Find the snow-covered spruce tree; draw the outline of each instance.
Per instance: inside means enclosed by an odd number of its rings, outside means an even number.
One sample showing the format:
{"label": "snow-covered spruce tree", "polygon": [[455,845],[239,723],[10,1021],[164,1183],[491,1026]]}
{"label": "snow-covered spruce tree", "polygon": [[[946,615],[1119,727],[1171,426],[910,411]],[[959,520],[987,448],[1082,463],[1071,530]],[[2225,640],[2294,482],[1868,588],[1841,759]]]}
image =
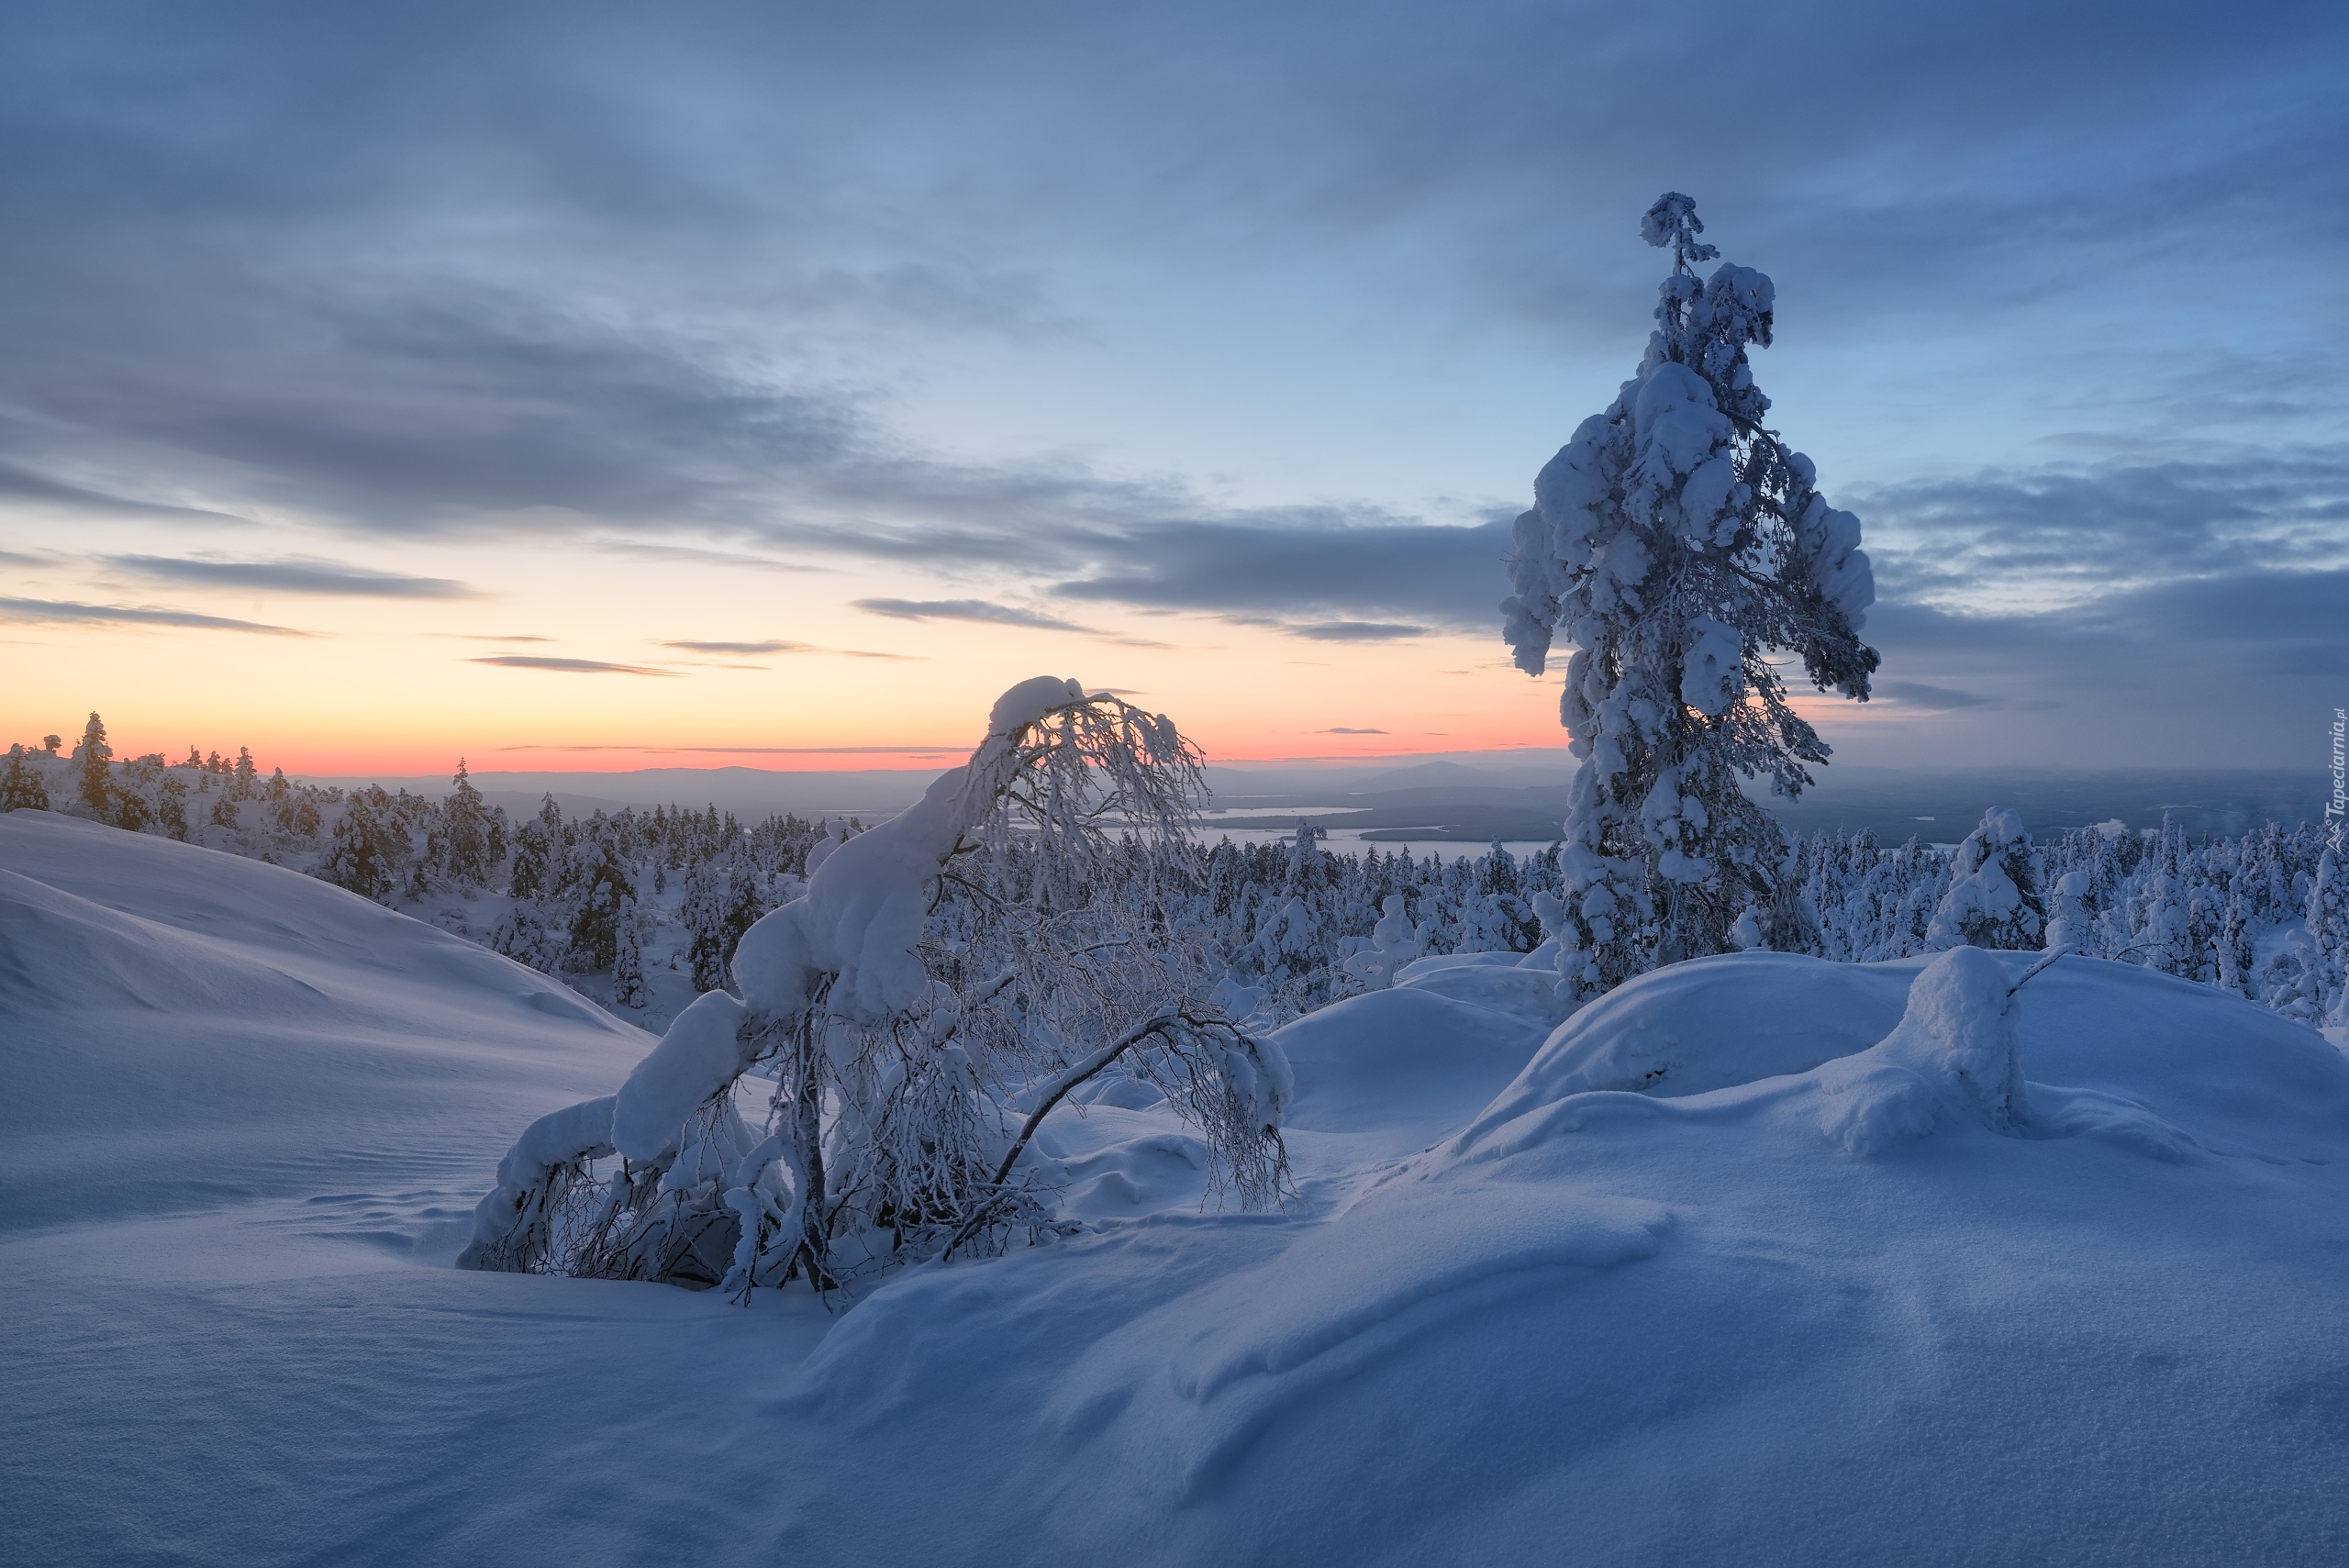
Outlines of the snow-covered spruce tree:
{"label": "snow-covered spruce tree", "polygon": [[155,821],[170,838],[183,841],[187,839],[189,825],[185,811],[187,792],[184,781],[167,772],[161,773],[155,784],[156,798]]}
{"label": "snow-covered spruce tree", "polygon": [[2328,1014],[2341,1006],[2349,990],[2349,847],[2329,841],[2321,853],[2310,890],[2305,915],[2310,972],[2317,982],[2319,1010]]}
{"label": "snow-covered spruce tree", "polygon": [[522,822],[514,834],[507,895],[517,901],[541,898],[549,890],[552,862],[565,846],[561,810],[551,795],[544,795],[539,814]]}
{"label": "snow-covered spruce tree", "polygon": [[0,778],[0,813],[24,809],[48,810],[51,806],[41,773],[26,763],[23,746],[17,745],[11,748],[5,776]]}
{"label": "snow-covered spruce tree", "polygon": [[314,789],[289,790],[284,799],[273,808],[273,826],[278,832],[290,838],[306,841],[315,838],[321,826],[321,814],[318,810]]}
{"label": "snow-covered spruce tree", "polygon": [[2009,807],[1987,810],[1980,825],[1961,843],[1951,863],[1951,884],[1935,906],[1927,932],[1928,946],[1936,951],[1962,945],[2009,951],[2034,950],[2042,947],[2047,915],[2028,836],[2019,813]]}
{"label": "snow-covered spruce tree", "polygon": [[82,743],[73,753],[73,772],[76,782],[76,794],[82,804],[102,820],[111,820],[114,806],[107,765],[114,754],[100,715],[94,710],[89,716]]}
{"label": "snow-covered spruce tree", "polygon": [[611,968],[615,962],[623,906],[632,906],[635,889],[624,868],[607,843],[596,838],[585,838],[566,854],[562,890],[573,901],[564,965],[575,971],[592,973]]}
{"label": "snow-covered spruce tree", "polygon": [[408,849],[407,837],[389,807],[388,796],[379,788],[353,789],[333,833],[331,845],[317,873],[323,880],[373,900],[389,905],[397,884],[397,873]]}
{"label": "snow-covered spruce tree", "polygon": [[[1816,490],[1814,465],[1762,423],[1770,404],[1753,382],[1747,349],[1772,342],[1774,284],[1761,272],[1726,263],[1700,281],[1693,264],[1716,259],[1688,197],[1667,193],[1643,217],[1642,237],[1674,252],[1645,358],[1613,403],[1586,422],[1535,481],[1536,506],[1517,519],[1504,632],[1524,671],[1543,673],[1554,637],[1572,646],[1560,711],[1581,764],[1573,789],[1561,865],[1575,942],[1561,952],[1564,979],[1586,997],[1659,963],[1729,951],[1731,926],[1751,903],[1778,924],[1795,903],[1779,887],[1786,844],[1774,818],[1741,791],[1740,778],[1768,777],[1775,794],[1797,795],[1829,748],[1789,706],[1768,650],[1795,653],[1816,685],[1865,701],[1878,656],[1857,635],[1875,590],[1855,517],[1831,507]],[[1767,929],[1773,946],[1804,946]]]}
{"label": "snow-covered spruce tree", "polygon": [[[729,849],[724,858],[697,863],[689,875],[678,915],[688,937],[685,952],[696,991],[721,988],[739,942],[751,927],[766,913],[753,873]],[[819,838],[808,858],[819,865],[825,852],[839,840]]]}
{"label": "snow-covered spruce tree", "polygon": [[622,897],[616,923],[614,961],[612,964],[614,1005],[641,1009],[649,1000],[641,952],[641,918],[633,897]]}
{"label": "snow-covered spruce tree", "polygon": [[497,816],[471,782],[465,762],[462,757],[452,781],[452,791],[440,808],[429,856],[436,873],[459,886],[484,886],[493,866],[504,857],[503,828]]}
{"label": "snow-covered spruce tree", "polygon": [[120,765],[120,775],[109,792],[108,807],[102,819],[126,830],[140,832],[154,822],[154,795],[163,775],[163,763],[159,754],[131,759]]}
{"label": "snow-covered spruce tree", "polygon": [[[943,774],[907,813],[833,845],[798,896],[761,918],[741,940],[731,967],[741,998],[713,990],[691,1004],[615,1095],[553,1113],[524,1131],[479,1207],[466,1267],[722,1284],[729,1293],[802,1278],[823,1289],[896,1261],[1000,1248],[1015,1234],[1056,1231],[1045,1192],[1019,1159],[1041,1120],[1076,1085],[1111,1067],[1148,1079],[1204,1131],[1214,1179],[1249,1204],[1280,1201],[1288,1186],[1279,1125],[1291,1084],[1279,1049],[1241,1030],[1211,1000],[1208,958],[1139,886],[1136,867],[1184,863],[1203,781],[1198,755],[1167,720],[1055,678],[1037,678],[1005,693],[968,764]],[[745,1076],[769,1080],[762,1127],[744,1116]]]}

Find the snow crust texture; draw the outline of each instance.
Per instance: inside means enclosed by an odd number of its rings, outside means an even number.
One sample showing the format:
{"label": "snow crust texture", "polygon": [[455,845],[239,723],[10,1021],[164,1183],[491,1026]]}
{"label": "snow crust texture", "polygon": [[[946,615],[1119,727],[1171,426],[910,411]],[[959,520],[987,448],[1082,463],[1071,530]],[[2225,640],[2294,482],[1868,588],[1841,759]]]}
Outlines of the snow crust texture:
{"label": "snow crust texture", "polygon": [[758,1293],[751,1308],[667,1287],[451,1269],[497,1161],[558,1158],[596,1127],[545,1116],[620,1081],[651,1044],[508,962],[290,872],[35,813],[0,817],[0,1308],[11,1334],[0,1390],[0,1529],[20,1560],[48,1563],[913,1562],[2338,1564],[2349,1544],[2349,1062],[2311,1029],[2207,986],[2071,957],[2012,990],[2032,955],[1963,949],[1878,965],[1743,953],[1659,969],[1558,1024],[1508,987],[1519,955],[1398,966],[1394,985],[1308,1015],[1278,1033],[1296,1076],[1287,1130],[1304,1205],[1277,1214],[1207,1207],[1199,1141],[1140,1084],[1103,1084],[1038,1134],[1085,1233],[996,1260],[912,1267],[830,1313],[805,1294]]}

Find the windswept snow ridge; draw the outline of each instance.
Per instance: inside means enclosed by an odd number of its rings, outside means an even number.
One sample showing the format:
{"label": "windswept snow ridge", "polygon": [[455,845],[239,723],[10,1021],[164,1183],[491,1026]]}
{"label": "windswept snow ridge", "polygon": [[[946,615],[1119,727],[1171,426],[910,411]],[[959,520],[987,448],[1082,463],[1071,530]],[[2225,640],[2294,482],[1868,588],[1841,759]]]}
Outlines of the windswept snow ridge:
{"label": "windswept snow ridge", "polygon": [[[440,1182],[456,1171],[486,1173],[517,1126],[613,1078],[650,1040],[553,980],[324,883],[250,861],[37,811],[0,816],[0,1031],[5,1031],[6,1080],[0,1105],[7,1201],[0,1206],[0,1229],[35,1229],[315,1194],[414,1170]],[[473,1205],[481,1179],[393,1221],[412,1243]]]}

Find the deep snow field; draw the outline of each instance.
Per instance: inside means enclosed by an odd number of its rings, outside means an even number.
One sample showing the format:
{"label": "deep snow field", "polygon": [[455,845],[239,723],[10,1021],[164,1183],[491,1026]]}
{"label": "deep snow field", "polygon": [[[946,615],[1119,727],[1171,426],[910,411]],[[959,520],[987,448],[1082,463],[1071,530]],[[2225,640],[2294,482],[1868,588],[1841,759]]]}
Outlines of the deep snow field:
{"label": "deep snow field", "polygon": [[2210,987],[2068,958],[2005,999],[2026,953],[1847,966],[1762,952],[1675,966],[1620,989],[1558,1029],[1545,982],[1508,962],[1440,961],[1281,1030],[1298,1084],[1288,1135],[1305,1201],[1276,1216],[1205,1208],[1198,1140],[1133,1084],[1054,1112],[1038,1140],[1089,1233],[1001,1259],[914,1268],[831,1312],[797,1286],[744,1307],[665,1286],[458,1272],[451,1266],[502,1152],[534,1116],[613,1089],[653,1042],[550,979],[293,871],[31,810],[0,817],[0,1556],[12,1563],[2339,1563],[2349,1561],[2349,1060],[2313,1031]]}

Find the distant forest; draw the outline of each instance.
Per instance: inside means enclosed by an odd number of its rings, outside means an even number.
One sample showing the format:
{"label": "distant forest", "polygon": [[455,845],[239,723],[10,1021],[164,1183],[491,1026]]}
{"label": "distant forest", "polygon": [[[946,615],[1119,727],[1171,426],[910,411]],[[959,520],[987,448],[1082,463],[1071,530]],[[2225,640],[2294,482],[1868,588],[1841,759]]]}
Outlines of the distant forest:
{"label": "distant forest", "polygon": [[[862,831],[859,820],[812,821],[785,813],[751,823],[712,807],[671,806],[567,816],[551,796],[528,817],[485,803],[460,762],[446,795],[309,786],[262,770],[248,752],[115,760],[97,715],[70,751],[57,735],[11,748],[0,783],[0,810],[44,809],[287,866],[431,922],[567,982],[619,1016],[657,1029],[698,993],[725,985],[734,945],[751,923],[801,891],[811,850]],[[2349,861],[2318,827],[2267,825],[2236,836],[2106,827],[2065,829],[2004,846],[1992,821],[1954,852],[1916,840],[1887,844],[1868,830],[1790,835],[1782,884],[1799,895],[1743,928],[1751,944],[1849,962],[1906,958],[1964,940],[1984,946],[2038,947],[2053,933],[2073,950],[2228,990],[2310,1025],[2343,1021],[2349,958]],[[1152,917],[1196,929],[1234,984],[1256,989],[1264,1021],[1276,1022],[1393,978],[1399,917],[1410,957],[1549,951],[1561,889],[1557,849],[1517,856],[1496,842],[1480,853],[1330,852],[1303,823],[1291,840],[1268,844],[1200,843],[1183,865],[1136,865],[1120,880],[1158,889]],[[1985,874],[2014,888],[1995,921],[1971,906]]]}

